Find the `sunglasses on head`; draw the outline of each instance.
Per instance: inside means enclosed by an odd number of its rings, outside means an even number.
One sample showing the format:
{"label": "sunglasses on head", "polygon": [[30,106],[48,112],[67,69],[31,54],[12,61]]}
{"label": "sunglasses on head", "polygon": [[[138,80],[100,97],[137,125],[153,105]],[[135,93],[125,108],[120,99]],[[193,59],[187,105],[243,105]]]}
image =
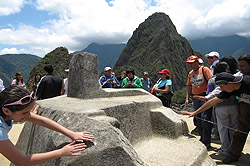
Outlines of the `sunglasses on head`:
{"label": "sunglasses on head", "polygon": [[211,56],[213,57],[207,57],[207,59],[213,59],[215,57]]}
{"label": "sunglasses on head", "polygon": [[32,99],[35,99],[35,97],[33,97],[33,91],[31,94],[23,97],[17,101],[11,103],[5,104],[4,103],[3,107],[15,105],[25,105],[30,103]]}

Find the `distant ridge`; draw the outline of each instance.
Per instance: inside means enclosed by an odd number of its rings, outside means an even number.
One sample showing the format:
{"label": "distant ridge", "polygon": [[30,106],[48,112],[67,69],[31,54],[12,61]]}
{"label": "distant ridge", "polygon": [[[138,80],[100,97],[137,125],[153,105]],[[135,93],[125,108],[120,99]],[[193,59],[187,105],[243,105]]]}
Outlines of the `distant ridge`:
{"label": "distant ridge", "polygon": [[81,52],[86,52],[93,53],[98,55],[99,71],[100,72],[102,72],[105,67],[108,66],[113,67],[120,55],[122,51],[126,45],[127,44],[106,44],[102,45],[95,43],[91,43],[89,46],[81,51],[77,51],[73,53],[75,54]]}
{"label": "distant ridge", "polygon": [[70,54],[67,48],[63,47],[57,47],[52,51],[48,53],[42,58],[40,60],[32,69],[29,76],[29,80],[34,80],[34,77],[36,73],[40,73],[42,76],[45,75],[44,71],[43,69],[45,65],[50,64],[53,66],[54,70],[54,74],[62,78],[65,77],[65,72],[64,70],[69,68],[69,64],[71,59],[73,56],[73,54]]}
{"label": "distant ridge", "polygon": [[29,74],[32,68],[40,59],[38,56],[29,54],[3,54],[5,55],[0,55],[0,78],[3,80],[4,84],[5,87],[9,86],[12,80],[14,75],[18,72],[22,72],[24,77],[24,81],[27,82]]}
{"label": "distant ridge", "polygon": [[206,54],[210,52],[211,51],[218,51],[222,57],[227,56],[233,56],[237,59],[240,56],[247,53],[250,53],[250,38],[247,38],[236,35],[231,35],[233,36],[215,37],[207,37],[203,39],[191,40],[189,40],[189,41],[193,48],[194,49],[203,53],[204,54]]}
{"label": "distant ridge", "polygon": [[137,75],[141,77],[143,71],[148,71],[151,77],[155,82],[159,77],[156,72],[160,72],[163,68],[167,68],[170,70],[175,89],[180,89],[186,86],[187,75],[189,70],[187,65],[184,63],[189,55],[195,54],[191,46],[186,39],[179,34],[176,29],[170,18],[166,14],[162,13],[155,13],[150,16],[142,23],[139,26],[133,33],[117,62],[114,67],[115,72],[118,73],[129,68],[133,68]]}

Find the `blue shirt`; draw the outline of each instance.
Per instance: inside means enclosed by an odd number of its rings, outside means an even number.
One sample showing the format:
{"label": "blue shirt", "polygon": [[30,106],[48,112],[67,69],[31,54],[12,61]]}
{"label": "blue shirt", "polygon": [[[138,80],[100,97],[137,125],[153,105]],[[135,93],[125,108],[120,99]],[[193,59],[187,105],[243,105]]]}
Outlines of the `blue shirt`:
{"label": "blue shirt", "polygon": [[144,78],[141,78],[142,86],[143,84],[143,89],[149,92],[150,91],[150,87],[151,81],[148,77],[146,81]]}
{"label": "blue shirt", "polygon": [[8,133],[12,127],[12,120],[6,121],[4,121],[3,117],[0,116],[0,141],[8,140]]}
{"label": "blue shirt", "polygon": [[[172,93],[172,81],[169,79],[164,80],[160,79],[159,79],[156,84],[158,89],[165,89],[166,84],[167,85],[170,85],[170,90]],[[160,93],[156,92],[157,97],[158,96],[162,96],[162,93]],[[165,88],[162,88],[163,87]]]}
{"label": "blue shirt", "polygon": [[[109,77],[105,75],[101,76],[99,80],[99,83],[102,88],[110,88],[119,87],[120,86],[120,82],[118,81],[116,77],[111,74]],[[108,78],[109,79],[113,80],[108,83],[107,82]],[[111,83],[114,81],[117,83],[116,85]]]}

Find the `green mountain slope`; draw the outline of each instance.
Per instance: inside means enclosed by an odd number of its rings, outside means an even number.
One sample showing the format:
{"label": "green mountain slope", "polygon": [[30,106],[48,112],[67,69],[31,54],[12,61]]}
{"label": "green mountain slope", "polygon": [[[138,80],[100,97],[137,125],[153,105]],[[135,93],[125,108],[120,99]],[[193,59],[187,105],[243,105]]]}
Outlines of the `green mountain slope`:
{"label": "green mountain slope", "polygon": [[236,58],[246,53],[250,53],[250,42],[249,38],[242,37],[237,35],[231,35],[233,36],[217,37],[207,37],[203,39],[191,40],[189,41],[193,48],[198,51],[203,52],[201,53],[206,54],[210,52],[211,51],[218,51],[222,57],[225,56],[233,56]]}
{"label": "green mountain slope", "polygon": [[73,53],[75,54],[81,52],[87,52],[95,54],[99,55],[98,56],[98,60],[99,66],[98,68],[99,72],[102,72],[105,67],[108,66],[113,67],[120,55],[122,51],[126,45],[127,44],[108,44],[100,45],[96,43],[92,43],[86,48],[81,51],[77,51]]}
{"label": "green mountain slope", "polygon": [[188,66],[184,63],[189,55],[195,54],[187,40],[178,33],[174,25],[170,19],[166,14],[162,13],[155,13],[147,18],[144,22],[140,24],[138,28],[134,31],[132,36],[129,40],[126,47],[125,47],[120,56],[114,67],[114,71],[118,73],[129,68],[133,68],[137,76],[141,77],[143,71],[148,71],[151,78],[155,81],[160,77],[156,74],[164,68],[168,68],[170,70],[175,90],[180,89],[186,86],[187,75],[189,71]]}
{"label": "green mountain slope", "polygon": [[24,77],[24,81],[26,82],[29,75],[30,71],[35,64],[40,60],[40,57],[36,56],[37,55],[23,54],[3,54],[5,55],[0,55],[0,77],[4,82],[5,87],[10,85],[11,82],[14,75],[18,72],[22,72]]}
{"label": "green mountain slope", "polygon": [[40,60],[32,69],[29,76],[29,80],[33,80],[36,73],[41,73],[39,74],[43,75],[45,74],[43,69],[46,64],[50,64],[53,66],[54,70],[54,74],[62,78],[63,78],[65,74],[64,70],[69,68],[69,64],[71,59],[73,56],[73,54],[69,54],[67,48],[63,47],[59,47],[47,54],[42,58]]}

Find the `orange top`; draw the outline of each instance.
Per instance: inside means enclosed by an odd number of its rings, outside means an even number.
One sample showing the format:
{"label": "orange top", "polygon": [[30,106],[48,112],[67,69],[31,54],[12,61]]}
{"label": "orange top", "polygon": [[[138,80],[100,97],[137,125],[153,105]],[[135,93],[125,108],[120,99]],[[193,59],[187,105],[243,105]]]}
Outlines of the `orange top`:
{"label": "orange top", "polygon": [[[192,94],[195,95],[199,95],[207,91],[207,85],[208,81],[213,75],[211,71],[208,67],[198,67],[200,68],[196,71],[193,70],[189,72],[188,77],[187,85],[190,86],[192,86]],[[205,76],[206,78],[203,77]]]}

